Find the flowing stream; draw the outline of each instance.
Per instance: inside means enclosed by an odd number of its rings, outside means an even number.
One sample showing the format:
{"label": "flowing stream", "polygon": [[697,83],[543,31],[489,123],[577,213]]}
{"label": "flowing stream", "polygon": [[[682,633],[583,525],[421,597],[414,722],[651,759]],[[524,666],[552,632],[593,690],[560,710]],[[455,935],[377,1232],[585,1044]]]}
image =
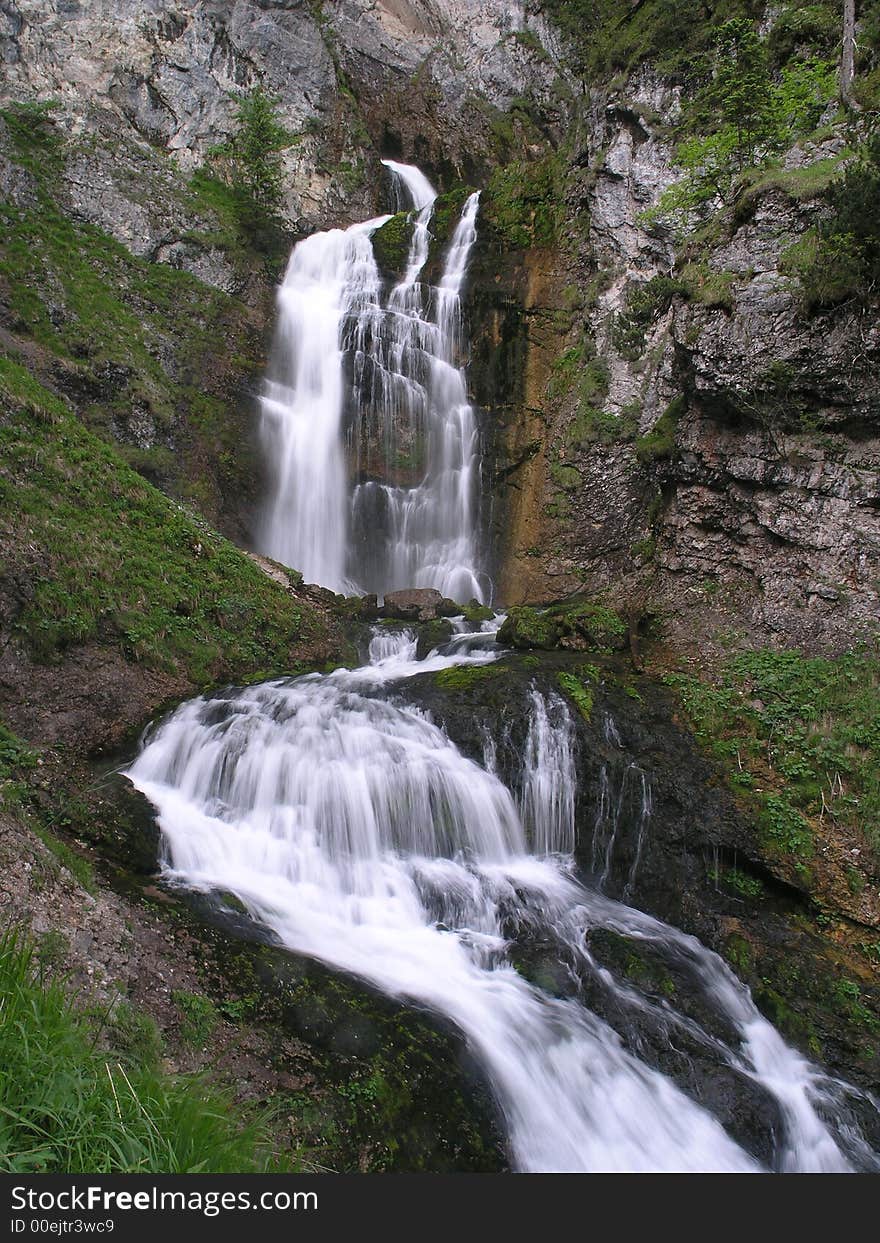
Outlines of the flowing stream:
{"label": "flowing stream", "polygon": [[[724,962],[693,938],[576,880],[573,858],[576,787],[573,725],[561,698],[532,689],[528,735],[518,776],[509,788],[493,769],[493,739],[487,736],[484,765],[464,756],[439,725],[400,693],[414,674],[495,660],[494,634],[488,625],[480,634],[459,633],[448,647],[418,661],[414,635],[376,631],[365,667],[269,683],[185,703],[152,734],[128,775],[159,809],[170,877],[195,889],[231,891],[289,947],[368,979],[390,994],[426,1005],[453,1020],[484,1067],[505,1120],[513,1166],[522,1171],[841,1171],[872,1166],[875,1159],[848,1120],[842,1089],[786,1045]],[[777,1117],[769,1163],[746,1150],[709,1111],[648,1062],[581,995],[559,996],[524,977],[513,965],[518,946],[536,937],[549,945],[574,981],[590,982],[633,1016],[659,1018],[670,1033],[680,1029],[767,1096]],[[658,948],[686,970],[693,989],[734,1034],[727,1042],[594,961],[588,935],[599,927]],[[613,844],[615,796],[608,785],[596,818],[597,866],[601,874]],[[639,769],[616,800],[637,796],[647,821],[651,799]]]}
{"label": "flowing stream", "polygon": [[480,440],[474,408],[469,404],[463,367],[461,293],[476,233],[479,194],[471,194],[445,247],[436,287],[421,282],[432,242],[431,226],[436,192],[418,168],[385,160],[399,202],[411,211],[412,233],[404,274],[386,294],[370,238],[388,217],[310,236],[295,246],[278,296],[279,318],[269,371],[261,399],[261,435],[270,478],[260,535],[260,551],[302,572],[306,580],[340,591],[385,593],[402,588],[431,587],[456,600],[484,599],[491,593],[478,548]]}

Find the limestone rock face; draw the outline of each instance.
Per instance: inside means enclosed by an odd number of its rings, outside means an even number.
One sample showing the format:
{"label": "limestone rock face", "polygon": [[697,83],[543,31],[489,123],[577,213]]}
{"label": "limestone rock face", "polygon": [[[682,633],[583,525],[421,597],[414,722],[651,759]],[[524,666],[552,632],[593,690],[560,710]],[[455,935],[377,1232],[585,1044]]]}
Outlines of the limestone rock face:
{"label": "limestone rock face", "polygon": [[[9,97],[51,100],[61,105],[64,122],[73,132],[89,132],[101,119],[115,126],[122,144],[133,138],[169,156],[186,172],[197,168],[233,131],[236,96],[260,85],[278,99],[279,120],[297,139],[284,153],[287,216],[302,230],[350,221],[369,214],[379,174],[379,146],[433,164],[474,162],[486,135],[485,106],[504,108],[524,90],[547,107],[558,111],[557,68],[545,51],[538,55],[522,31],[538,28],[542,44],[553,46],[553,33],[521,3],[491,2],[477,6],[457,0],[343,0],[316,9],[303,0],[184,0],[172,7],[152,0],[9,0],[0,11],[0,46]],[[120,195],[118,177],[109,188],[102,177],[95,184],[95,202],[81,179],[82,210],[105,223],[121,211],[134,237],[144,223],[136,201]]]}
{"label": "limestone rock face", "polygon": [[[528,453],[512,432],[499,452],[500,508],[514,514],[516,529],[499,576],[507,603],[541,602],[584,589],[605,595],[622,608],[659,612],[672,636],[686,645],[743,641],[839,650],[874,629],[880,608],[880,381],[880,327],[876,315],[852,305],[810,311],[786,265],[786,254],[823,216],[822,198],[785,185],[784,174],[841,155],[841,137],[788,152],[780,175],[749,191],[683,259],[669,230],[652,222],[650,210],[680,174],[667,134],[679,106],[678,93],[643,70],[617,90],[592,96],[569,175],[566,231],[551,282],[518,322],[492,328],[513,357],[522,357],[520,391],[505,393],[497,408],[520,405],[536,439]],[[669,279],[669,291],[634,343],[621,335],[633,294],[657,277]],[[544,324],[555,320],[556,362],[547,363]],[[508,297],[518,297],[528,281],[504,278]],[[538,371],[543,377],[539,390],[528,379]],[[567,353],[578,365],[560,368]]]}

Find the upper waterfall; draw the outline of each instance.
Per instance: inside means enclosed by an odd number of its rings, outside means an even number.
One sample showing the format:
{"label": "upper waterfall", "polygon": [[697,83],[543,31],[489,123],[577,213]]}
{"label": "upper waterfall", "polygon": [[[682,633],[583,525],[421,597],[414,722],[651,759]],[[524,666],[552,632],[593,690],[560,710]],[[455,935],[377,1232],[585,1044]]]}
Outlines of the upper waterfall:
{"label": "upper waterfall", "polygon": [[269,486],[260,531],[260,550],[302,572],[305,578],[339,591],[384,593],[409,586],[434,587],[455,600],[485,599],[491,594],[478,552],[480,438],[474,409],[468,401],[463,362],[461,293],[476,234],[479,194],[469,196],[445,252],[436,288],[421,282],[431,249],[435,191],[420,169],[386,159],[396,196],[410,212],[412,232],[405,269],[397,284],[384,292],[370,237],[389,217],[313,235],[295,246],[278,297],[279,317],[269,370],[261,398],[261,436],[268,466]]}

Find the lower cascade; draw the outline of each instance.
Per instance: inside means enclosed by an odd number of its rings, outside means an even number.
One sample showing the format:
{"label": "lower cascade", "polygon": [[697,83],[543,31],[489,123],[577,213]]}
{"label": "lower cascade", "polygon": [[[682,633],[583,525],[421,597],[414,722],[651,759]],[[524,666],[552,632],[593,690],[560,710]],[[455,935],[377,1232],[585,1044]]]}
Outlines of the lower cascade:
{"label": "lower cascade", "polygon": [[[651,775],[629,770],[620,790],[604,777],[595,818],[594,877],[581,882],[574,862],[576,786],[574,730],[563,700],[532,687],[527,741],[516,780],[504,783],[496,765],[495,738],[486,735],[483,764],[465,756],[427,712],[402,700],[406,680],[421,673],[494,661],[498,654],[490,622],[478,633],[461,632],[446,646],[417,661],[414,635],[375,631],[365,667],[267,683],[185,703],[148,737],[128,776],[156,805],[165,840],[167,877],[192,889],[232,891],[285,946],[362,977],[390,994],[428,1007],[455,1023],[486,1072],[505,1124],[512,1166],[520,1171],[844,1171],[879,1167],[846,1106],[853,1089],[826,1076],[787,1046],[725,963],[694,938],[602,892],[601,884],[624,801],[637,808],[639,851],[650,849]],[[707,1106],[646,1060],[638,1043],[616,1029],[589,999],[600,994],[638,1023],[654,1022],[671,1035],[686,1031],[727,1072],[738,1075],[764,1097],[771,1118],[761,1156],[732,1135]],[[588,939],[600,928],[648,945],[674,960],[730,1039],[646,995],[595,960]],[[562,993],[531,981],[514,964],[529,938],[549,945],[573,986]]]}

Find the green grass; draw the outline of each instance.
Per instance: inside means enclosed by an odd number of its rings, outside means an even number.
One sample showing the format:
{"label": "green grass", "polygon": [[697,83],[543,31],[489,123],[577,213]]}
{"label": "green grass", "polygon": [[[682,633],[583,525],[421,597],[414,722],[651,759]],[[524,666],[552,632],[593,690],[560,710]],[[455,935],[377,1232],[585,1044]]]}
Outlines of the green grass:
{"label": "green grass", "polygon": [[180,990],[174,990],[171,998],[181,1014],[180,1035],[183,1042],[197,1048],[202,1048],[207,1044],[216,1025],[218,1017],[217,1008],[209,997],[203,994]]}
{"label": "green grass", "polygon": [[698,738],[729,767],[734,784],[749,789],[759,808],[759,831],[769,851],[808,860],[813,849],[809,818],[821,817],[859,831],[875,853],[880,851],[880,659],[875,652],[857,651],[836,658],[806,657],[795,651],[756,650],[734,657],[712,684],[688,675],[673,675],[665,679],[677,690]]}
{"label": "green grass", "polygon": [[599,681],[599,669],[594,665],[584,665],[570,671],[558,671],[556,676],[558,684],[564,693],[572,700],[583,719],[589,722],[592,715],[594,700],[593,686]]}
{"label": "green grass", "polygon": [[10,400],[9,367],[0,374],[0,449],[0,551],[8,584],[29,580],[13,627],[34,658],[47,663],[57,659],[68,647],[94,640],[117,645],[127,658],[169,671],[183,671],[196,684],[259,670],[291,668],[291,646],[309,629],[310,614],[239,551],[136,474],[111,447],[83,427],[46,392],[40,406],[38,389],[29,385],[27,404]]}
{"label": "green grass", "polygon": [[[109,1173],[113,1172],[218,1173],[264,1172],[279,1168],[270,1152],[263,1122],[238,1116],[229,1099],[197,1078],[174,1078],[162,1073],[156,1060],[133,1063],[128,1049],[102,1048],[99,1021],[76,1010],[61,983],[44,978],[33,946],[9,931],[0,940],[0,1065],[0,1171],[7,1173]],[[134,1048],[155,1056],[155,1044],[144,1040],[142,1027]]]}

